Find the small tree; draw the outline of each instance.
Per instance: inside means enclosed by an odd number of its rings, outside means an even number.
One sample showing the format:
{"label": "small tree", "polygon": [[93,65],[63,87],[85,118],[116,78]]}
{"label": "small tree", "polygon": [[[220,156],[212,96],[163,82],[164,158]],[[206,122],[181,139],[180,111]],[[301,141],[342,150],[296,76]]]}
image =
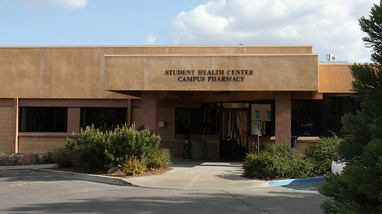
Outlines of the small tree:
{"label": "small tree", "polygon": [[355,80],[352,85],[353,89],[356,93],[355,97],[361,101],[361,111],[358,111],[356,115],[347,114],[342,119],[344,132],[348,134],[344,141],[340,143],[338,150],[339,155],[348,163],[342,175],[336,175],[328,176],[325,183],[320,187],[319,191],[330,198],[321,205],[322,209],[327,213],[382,213],[382,105],[382,5],[381,1],[379,5],[375,4],[372,8],[369,18],[361,17],[359,21],[361,28],[368,36],[363,38],[369,48],[373,48],[372,60],[373,64],[355,65],[351,66],[352,74]]}

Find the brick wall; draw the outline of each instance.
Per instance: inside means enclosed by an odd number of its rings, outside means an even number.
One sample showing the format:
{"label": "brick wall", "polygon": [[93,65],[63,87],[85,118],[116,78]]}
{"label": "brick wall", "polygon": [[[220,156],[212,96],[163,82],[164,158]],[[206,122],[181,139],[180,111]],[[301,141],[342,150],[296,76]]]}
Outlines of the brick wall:
{"label": "brick wall", "polygon": [[276,144],[281,144],[283,143],[290,144],[291,140],[291,96],[290,92],[279,92],[275,94],[275,132]]}
{"label": "brick wall", "polygon": [[161,137],[162,139],[160,147],[169,149],[171,154],[177,156],[182,156],[183,152],[183,146],[184,140],[180,139],[175,139],[175,108],[160,108],[159,111],[159,121],[162,121],[167,122],[167,126],[159,128],[158,133]]}
{"label": "brick wall", "polygon": [[178,156],[178,157],[183,155],[183,148],[184,140],[178,140],[172,139],[174,140],[162,140],[160,146],[160,148],[166,148],[170,150],[171,155]]}
{"label": "brick wall", "polygon": [[167,122],[167,126],[165,127],[159,128],[158,134],[161,136],[163,140],[173,139],[175,134],[175,108],[160,108],[159,111],[159,121],[163,121]]}
{"label": "brick wall", "polygon": [[56,149],[56,148],[60,148],[65,146],[66,144],[66,137],[47,137],[23,136],[19,136],[19,153],[30,153],[43,154]]}
{"label": "brick wall", "polygon": [[132,123],[135,123],[137,127],[138,127],[142,126],[141,115],[141,108],[139,107],[132,107]]}
{"label": "brick wall", "polygon": [[0,153],[13,153],[14,151],[15,135],[15,108],[13,107],[0,107]]}

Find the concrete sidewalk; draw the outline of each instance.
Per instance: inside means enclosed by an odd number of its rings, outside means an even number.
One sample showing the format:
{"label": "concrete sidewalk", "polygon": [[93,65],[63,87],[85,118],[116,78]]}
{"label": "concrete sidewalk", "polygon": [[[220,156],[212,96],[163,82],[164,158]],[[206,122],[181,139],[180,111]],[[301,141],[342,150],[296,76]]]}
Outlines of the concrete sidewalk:
{"label": "concrete sidewalk", "polygon": [[241,176],[243,171],[241,162],[213,161],[175,159],[174,162],[173,169],[165,174],[152,176],[126,178],[125,180],[134,185],[138,186],[154,188],[179,189],[188,190],[210,190],[233,189],[249,188],[264,187],[268,186],[268,182],[264,181],[245,178]]}
{"label": "concrete sidewalk", "polygon": [[161,175],[121,178],[106,176],[80,173],[51,170],[55,165],[54,164],[38,165],[4,166],[0,166],[0,170],[29,170],[52,174],[74,180],[82,180],[117,185],[129,185],[148,188],[158,188],[184,190],[217,190],[232,189],[255,188],[286,185],[300,183],[319,182],[323,180],[324,177],[303,179],[293,179],[273,181],[269,181],[250,179],[241,176],[243,172],[242,166],[242,162],[222,161],[200,160],[190,159],[192,160],[174,159],[172,169],[173,170]]}

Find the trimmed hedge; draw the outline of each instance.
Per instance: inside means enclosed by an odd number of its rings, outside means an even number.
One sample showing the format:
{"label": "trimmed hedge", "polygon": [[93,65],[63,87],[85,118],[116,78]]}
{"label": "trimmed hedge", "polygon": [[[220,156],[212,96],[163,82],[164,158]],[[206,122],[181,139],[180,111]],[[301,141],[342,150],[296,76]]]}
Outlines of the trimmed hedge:
{"label": "trimmed hedge", "polygon": [[280,145],[270,145],[266,151],[262,152],[259,156],[255,154],[249,154],[247,155],[243,164],[244,172],[245,176],[253,178],[265,179],[265,180],[281,178],[287,178],[308,177],[312,175],[313,167],[312,163],[296,156],[290,154],[290,148],[284,144]]}
{"label": "trimmed hedge", "polygon": [[302,178],[314,176],[319,176],[324,174],[330,172],[331,161],[336,152],[338,145],[341,140],[336,136],[329,138],[324,138],[310,144],[306,151],[306,156],[304,157],[295,156],[290,153],[290,147],[285,144],[277,145],[272,144],[268,146],[266,150],[259,155],[253,154],[249,154],[247,155],[243,164],[244,175],[248,177],[269,180],[269,179],[290,178]]}

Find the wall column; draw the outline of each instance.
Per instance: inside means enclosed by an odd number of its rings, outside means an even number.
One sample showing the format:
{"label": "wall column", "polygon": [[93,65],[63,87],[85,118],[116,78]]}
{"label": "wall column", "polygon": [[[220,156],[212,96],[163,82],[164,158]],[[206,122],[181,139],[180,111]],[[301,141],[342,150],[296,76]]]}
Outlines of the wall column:
{"label": "wall column", "polygon": [[157,133],[159,129],[158,124],[159,126],[159,92],[141,92],[141,121],[143,125],[156,133]]}
{"label": "wall column", "polygon": [[276,144],[286,144],[290,145],[291,139],[291,93],[289,92],[276,92],[275,95],[275,132]]}

